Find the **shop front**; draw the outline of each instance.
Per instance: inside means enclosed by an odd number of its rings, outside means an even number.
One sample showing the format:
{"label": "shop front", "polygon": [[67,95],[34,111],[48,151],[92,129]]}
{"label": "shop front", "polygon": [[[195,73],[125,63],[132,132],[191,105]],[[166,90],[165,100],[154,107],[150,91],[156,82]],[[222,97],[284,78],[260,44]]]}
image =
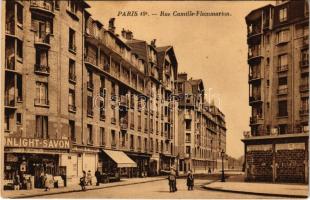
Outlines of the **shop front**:
{"label": "shop front", "polygon": [[116,181],[120,180],[121,177],[125,177],[130,178],[133,174],[136,167],[137,169],[137,163],[130,158],[123,152],[122,151],[106,150],[102,149],[102,152],[100,153],[98,165],[99,166],[99,170],[101,174],[105,176],[108,181]]}
{"label": "shop front", "polygon": [[170,171],[170,168],[175,165],[175,156],[174,156],[167,154],[162,154],[161,152],[160,157],[160,171]]}
{"label": "shop front", "polygon": [[126,152],[126,153],[137,165],[137,167],[133,169],[132,177],[147,177],[148,175],[149,170],[150,166],[150,159],[151,155],[150,154],[142,153]]}
{"label": "shop front", "polygon": [[66,186],[66,181],[67,167],[61,165],[60,160],[62,156],[67,154],[70,147],[70,144],[68,140],[45,139],[23,138],[5,137],[4,160],[4,189],[12,189],[18,185],[18,189],[44,188],[44,184],[43,179],[45,173],[51,187],[62,187]]}

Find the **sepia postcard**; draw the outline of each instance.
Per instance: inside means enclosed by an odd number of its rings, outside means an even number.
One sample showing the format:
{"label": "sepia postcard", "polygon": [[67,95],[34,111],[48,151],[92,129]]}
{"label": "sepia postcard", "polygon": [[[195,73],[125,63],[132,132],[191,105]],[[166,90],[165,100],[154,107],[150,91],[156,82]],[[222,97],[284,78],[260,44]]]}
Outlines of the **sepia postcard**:
{"label": "sepia postcard", "polygon": [[309,0],[243,1],[129,1],[81,0],[1,0],[1,68],[0,75],[1,172],[0,185],[2,198],[111,199],[233,199],[308,198],[309,177]]}

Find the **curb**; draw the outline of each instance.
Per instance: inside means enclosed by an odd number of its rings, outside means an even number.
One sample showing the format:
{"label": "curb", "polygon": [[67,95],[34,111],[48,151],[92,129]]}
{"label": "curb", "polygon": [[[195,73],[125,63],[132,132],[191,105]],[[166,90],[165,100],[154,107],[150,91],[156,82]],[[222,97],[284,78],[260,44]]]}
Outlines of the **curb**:
{"label": "curb", "polygon": [[206,186],[207,185],[211,183],[209,183],[207,184],[202,186],[202,188],[209,190],[216,191],[226,192],[235,193],[247,194],[258,195],[268,196],[281,197],[299,198],[306,198],[309,196],[303,195],[298,195],[282,194],[276,194],[266,193],[254,192],[244,191],[240,191],[225,189],[214,188]]}
{"label": "curb", "polygon": [[[26,198],[37,197],[41,196],[52,195],[68,193],[79,192],[84,192],[80,189],[71,189],[73,190],[62,191],[50,193],[35,194],[29,195],[18,196],[14,197],[15,196],[10,197],[6,197],[2,196],[2,198],[13,199],[19,199]],[[164,180],[167,178],[160,178],[162,179],[151,180],[139,182],[131,183],[126,183],[119,185],[113,185],[100,187],[96,187],[85,190],[87,191],[92,190],[96,190],[100,189],[116,187],[132,185],[146,183],[150,182],[154,182]]]}

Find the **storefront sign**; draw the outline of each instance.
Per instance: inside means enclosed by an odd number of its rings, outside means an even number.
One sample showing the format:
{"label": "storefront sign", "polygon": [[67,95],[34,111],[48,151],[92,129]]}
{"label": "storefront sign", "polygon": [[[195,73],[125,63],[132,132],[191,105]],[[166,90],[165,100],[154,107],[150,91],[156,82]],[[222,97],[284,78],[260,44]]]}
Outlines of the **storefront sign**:
{"label": "storefront sign", "polygon": [[247,152],[254,151],[267,151],[272,150],[272,145],[270,144],[266,144],[264,145],[248,145],[247,148]]}
{"label": "storefront sign", "polygon": [[69,140],[57,139],[47,139],[27,138],[22,138],[10,137],[6,137],[5,140],[5,147],[12,147],[31,148],[37,148],[56,149],[70,149],[70,142]]}
{"label": "storefront sign", "polygon": [[294,150],[296,149],[305,150],[305,143],[286,143],[282,144],[276,144],[275,149],[276,147],[276,151],[281,150]]}

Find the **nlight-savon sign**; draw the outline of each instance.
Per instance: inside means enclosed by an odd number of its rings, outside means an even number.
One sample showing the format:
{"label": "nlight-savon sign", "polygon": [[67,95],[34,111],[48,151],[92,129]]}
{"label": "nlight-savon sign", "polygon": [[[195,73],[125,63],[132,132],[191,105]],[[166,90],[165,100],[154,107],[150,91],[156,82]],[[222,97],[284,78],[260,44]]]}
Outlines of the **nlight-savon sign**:
{"label": "nlight-savon sign", "polygon": [[5,147],[11,147],[30,148],[36,148],[55,149],[70,149],[70,147],[71,145],[69,140],[57,139],[48,139],[28,138],[23,138],[9,137],[5,137]]}

